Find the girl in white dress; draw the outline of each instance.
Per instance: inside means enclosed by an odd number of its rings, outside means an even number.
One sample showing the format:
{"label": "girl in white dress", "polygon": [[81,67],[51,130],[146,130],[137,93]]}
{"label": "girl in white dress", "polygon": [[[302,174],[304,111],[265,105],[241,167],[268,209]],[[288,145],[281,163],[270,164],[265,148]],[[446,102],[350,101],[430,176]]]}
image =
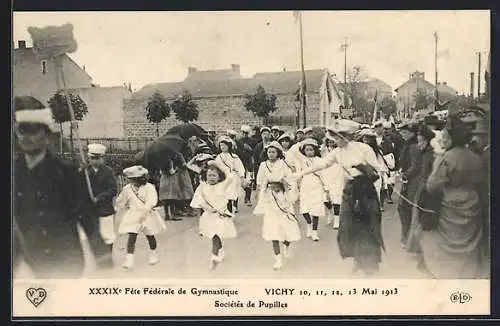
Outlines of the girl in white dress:
{"label": "girl in white dress", "polygon": [[243,184],[245,183],[245,169],[243,164],[237,154],[233,153],[234,144],[233,140],[226,136],[221,136],[218,142],[218,145],[221,153],[214,159],[225,174],[229,182],[228,189],[228,200],[227,207],[230,212],[237,213],[238,207],[238,197]]}
{"label": "girl in white dress", "polygon": [[147,182],[147,178],[148,170],[141,166],[133,166],[123,170],[124,175],[131,181],[126,185],[116,199],[116,211],[119,212],[125,210],[119,228],[119,234],[128,234],[127,249],[127,254],[123,267],[127,269],[133,268],[135,247],[138,233],[145,233],[150,249],[150,255],[149,264],[156,264],[158,261],[158,256],[156,252],[157,244],[155,235],[167,229],[167,227],[160,215],[154,208],[157,204],[158,200],[158,196],[155,188],[153,184]]}
{"label": "girl in white dress", "polygon": [[199,223],[199,231],[202,236],[211,240],[212,242],[211,269],[215,269],[224,259],[224,252],[222,243],[222,239],[227,239],[236,238],[237,232],[232,217],[235,217],[229,210],[227,206],[228,198],[228,189],[231,185],[232,180],[226,177],[222,167],[215,161],[209,161],[207,164],[207,169],[202,172],[200,184],[195,191],[194,196],[191,202],[191,207],[203,209],[203,213],[200,218]]}
{"label": "girl in white dress", "polygon": [[[306,236],[314,241],[319,241],[318,229],[319,219],[320,217],[324,217],[326,212],[325,201],[329,201],[329,190],[323,170],[319,172],[305,175],[300,182],[300,213],[303,214],[307,224]],[[300,143],[300,151],[303,157],[300,163],[300,171],[307,169],[315,164],[319,160],[321,160],[318,142],[310,137]]]}
{"label": "girl in white dress", "polygon": [[[254,212],[257,214],[264,214],[263,218],[262,235],[265,241],[271,241],[275,258],[275,262],[273,266],[275,270],[281,269],[283,262],[283,257],[290,258],[290,246],[291,242],[299,241],[301,237],[298,222],[293,209],[293,204],[298,198],[296,187],[291,186],[286,180],[285,171],[278,171],[269,175],[265,178],[266,184],[261,186],[265,187],[265,191],[261,192],[262,198],[261,197],[259,203]],[[281,253],[280,243],[283,243],[283,256]]]}
{"label": "girl in white dress", "polygon": [[[338,229],[340,221],[340,206],[342,199],[343,186],[345,182],[344,177],[344,173],[340,165],[336,163],[324,170],[324,174],[329,191],[330,201],[325,204],[328,210],[328,225],[332,225],[333,229]],[[326,156],[336,148],[335,140],[333,138],[329,133],[326,133],[322,150],[322,157]]]}

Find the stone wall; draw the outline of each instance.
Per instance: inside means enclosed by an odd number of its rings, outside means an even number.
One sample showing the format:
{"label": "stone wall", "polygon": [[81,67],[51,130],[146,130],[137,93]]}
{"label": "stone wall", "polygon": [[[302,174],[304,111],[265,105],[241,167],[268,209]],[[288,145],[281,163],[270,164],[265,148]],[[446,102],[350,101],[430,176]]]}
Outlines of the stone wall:
{"label": "stone wall", "polygon": [[[244,123],[253,126],[262,124],[261,119],[254,117],[252,113],[247,111],[244,106],[245,100],[244,96],[232,96],[230,97],[216,97],[194,98],[194,101],[199,105],[200,111],[199,119],[194,122],[208,131],[223,132],[228,129],[239,129]],[[145,108],[149,99],[138,99],[133,97],[124,101],[123,105],[124,129],[125,137],[147,137],[156,136],[156,125],[147,121],[145,117]],[[278,109],[271,115],[274,121],[289,121],[285,127],[291,129],[295,129],[296,103],[294,94],[282,94],[277,96],[277,105]],[[308,105],[307,120],[308,126],[318,125],[320,120],[319,102],[320,98],[318,93],[308,94]],[[175,118],[174,113],[159,125],[160,135],[179,123]],[[300,122],[302,125],[302,115]]]}

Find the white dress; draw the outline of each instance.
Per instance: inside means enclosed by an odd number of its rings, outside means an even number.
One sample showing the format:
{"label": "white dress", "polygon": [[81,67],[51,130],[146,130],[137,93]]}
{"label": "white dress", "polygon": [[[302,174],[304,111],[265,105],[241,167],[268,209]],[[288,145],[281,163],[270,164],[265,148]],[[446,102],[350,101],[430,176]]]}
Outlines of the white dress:
{"label": "white dress", "polygon": [[117,212],[124,211],[120,225],[118,230],[120,234],[133,233],[137,233],[142,232],[147,235],[155,235],[167,229],[167,227],[164,221],[160,215],[154,208],[157,205],[158,197],[155,187],[151,183],[147,183],[137,189],[134,188],[132,184],[127,184],[116,199],[116,208]]}
{"label": "white dress", "polygon": [[[326,196],[325,189],[326,185],[325,170],[306,175],[301,179],[300,186],[300,213],[303,214],[308,213],[312,216],[322,217],[326,216],[326,211],[325,202]],[[310,158],[303,156],[300,168],[301,171],[313,166],[317,162],[322,159],[318,157],[314,157]]]}
{"label": "white dress", "polygon": [[227,188],[228,194],[228,200],[234,200],[238,199],[239,195],[242,185],[241,181],[245,176],[245,169],[243,164],[239,157],[235,154],[224,153],[220,153],[215,159],[215,160],[223,170],[226,175],[226,177],[230,182]]}
{"label": "white dress", "polygon": [[[344,178],[344,174],[341,167],[338,163],[334,163],[333,165],[325,169],[323,172],[329,193],[332,204],[340,205],[342,200],[342,195],[344,187],[345,182]],[[323,152],[323,157],[325,157],[331,150],[325,148]]]}
{"label": "white dress", "polygon": [[[261,200],[265,201],[267,184],[270,176],[278,176],[279,178],[283,177],[283,178],[287,179],[291,176],[292,172],[290,168],[284,160],[279,159],[273,163],[269,160],[262,162],[259,167],[256,179],[256,184],[258,185],[259,191],[256,208],[257,212],[258,212],[261,206]],[[293,188],[296,188],[296,183],[287,180]]]}
{"label": "white dress", "polygon": [[300,230],[296,216],[294,214],[293,204],[297,199],[297,192],[291,189],[284,192],[275,192],[270,189],[266,189],[263,197],[260,202],[260,206],[253,211],[257,214],[263,214],[262,236],[265,241],[285,241],[292,242],[300,240],[301,237]]}
{"label": "white dress", "polygon": [[199,220],[199,230],[200,234],[207,238],[212,239],[216,234],[222,239],[229,239],[237,237],[237,232],[232,218],[222,216],[218,213],[212,212],[214,210],[224,213],[229,213],[227,209],[228,195],[227,189],[231,184],[231,180],[226,179],[226,180],[215,185],[211,185],[205,182],[201,182],[197,188],[191,201],[190,206],[194,208],[202,208],[204,211]]}

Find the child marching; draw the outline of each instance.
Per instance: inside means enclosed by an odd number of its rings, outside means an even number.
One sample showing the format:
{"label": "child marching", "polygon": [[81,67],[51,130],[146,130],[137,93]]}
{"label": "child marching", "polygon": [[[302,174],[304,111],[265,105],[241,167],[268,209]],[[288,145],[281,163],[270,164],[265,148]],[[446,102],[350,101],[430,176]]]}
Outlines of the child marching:
{"label": "child marching", "polygon": [[158,200],[158,196],[155,188],[153,184],[147,182],[147,178],[148,170],[141,166],[133,166],[123,170],[124,175],[129,179],[130,183],[125,186],[119,195],[116,200],[116,211],[124,211],[119,230],[119,234],[128,234],[127,249],[127,254],[123,267],[129,269],[133,267],[134,263],[135,244],[139,233],[145,234],[150,248],[150,255],[149,264],[154,264],[158,263],[157,246],[155,235],[167,229],[167,227],[160,215],[154,208],[157,204]]}
{"label": "child marching", "polygon": [[224,252],[222,239],[227,239],[236,238],[237,232],[232,218],[233,214],[228,210],[228,189],[231,185],[232,180],[223,172],[224,167],[220,166],[216,161],[209,161],[206,170],[202,171],[200,184],[197,188],[191,202],[191,207],[204,210],[199,221],[199,231],[202,236],[212,241],[211,268],[214,269],[224,260]]}
{"label": "child marching", "polygon": [[238,209],[238,199],[240,190],[245,182],[245,169],[243,164],[239,157],[234,152],[234,141],[230,138],[226,136],[221,136],[218,142],[218,145],[220,152],[215,159],[217,163],[221,168],[227,178],[229,183],[227,191],[228,191],[228,200],[227,207],[230,212],[237,213]]}
{"label": "child marching", "polygon": [[[272,269],[281,269],[283,262],[283,257],[287,258],[290,257],[290,243],[300,240],[300,231],[297,220],[294,213],[293,204],[298,198],[296,186],[286,181],[287,176],[291,176],[291,171],[286,165],[283,159],[283,154],[281,145],[275,141],[266,146],[266,156],[267,160],[261,163],[257,179],[257,183],[259,190],[259,196],[258,203],[254,211],[255,214],[264,214],[262,230],[262,235],[265,241],[271,241],[273,246],[273,251],[276,259]],[[283,255],[281,252],[281,242],[283,245]]]}
{"label": "child marching", "polygon": [[[328,188],[323,171],[304,176],[300,183],[300,213],[303,214],[307,224],[306,236],[314,241],[319,241],[318,228],[319,218],[325,216],[325,202],[330,201]],[[302,155],[302,159],[300,163],[300,170],[304,170],[314,165],[314,163],[321,159],[320,156],[319,146],[316,140],[312,138],[308,138],[300,143],[300,152]]]}
{"label": "child marching", "polygon": [[[329,191],[330,201],[326,203],[328,211],[328,225],[332,225],[333,229],[338,229],[340,221],[340,206],[342,199],[342,195],[344,182],[344,173],[339,164],[334,164],[330,167],[324,170],[324,174]],[[329,133],[326,133],[322,150],[322,157],[326,156],[336,148],[335,140],[333,138]]]}

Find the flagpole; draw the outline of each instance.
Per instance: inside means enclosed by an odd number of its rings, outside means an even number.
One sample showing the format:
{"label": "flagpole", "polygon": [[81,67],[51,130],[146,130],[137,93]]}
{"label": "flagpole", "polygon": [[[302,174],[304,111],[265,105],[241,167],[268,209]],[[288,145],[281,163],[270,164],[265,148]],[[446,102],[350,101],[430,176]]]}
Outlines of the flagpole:
{"label": "flagpole", "polygon": [[435,43],[435,111],[437,111],[439,106],[439,102],[438,83],[438,77],[437,62],[438,52],[437,54],[438,40],[438,36],[437,32],[434,33]]}
{"label": "flagpole", "polygon": [[301,86],[302,92],[301,91],[302,96],[301,101],[303,113],[303,127],[306,128],[306,123],[307,125],[306,118],[307,105],[306,92],[307,89],[306,84],[306,79],[304,66],[303,51],[303,33],[302,16],[302,12],[300,11],[298,15],[299,22],[300,36],[300,48],[301,60],[302,82],[302,88]]}

